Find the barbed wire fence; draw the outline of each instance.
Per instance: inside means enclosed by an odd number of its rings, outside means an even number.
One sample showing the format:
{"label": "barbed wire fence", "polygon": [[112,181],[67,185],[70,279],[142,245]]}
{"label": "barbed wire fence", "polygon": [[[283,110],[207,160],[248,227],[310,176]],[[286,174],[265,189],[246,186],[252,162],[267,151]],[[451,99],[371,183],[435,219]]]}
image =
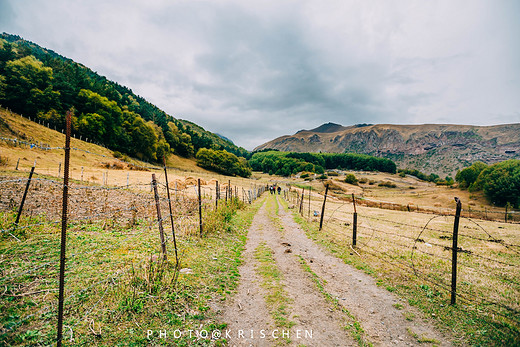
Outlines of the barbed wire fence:
{"label": "barbed wire fence", "polygon": [[[159,243],[162,255],[166,256],[167,250],[183,253],[175,244],[175,240],[196,240],[205,235],[204,226],[215,217],[211,213],[234,203],[250,204],[262,194],[266,187],[250,183],[247,187],[232,186],[231,181],[224,182],[189,179],[167,183],[168,168],[164,165],[164,171],[147,181],[117,186],[109,185],[105,174],[101,185],[82,180],[72,180],[65,184],[65,179],[61,177],[61,165],[56,179],[33,171],[29,178],[21,171],[0,176],[0,238],[5,241],[0,253],[2,263],[0,285],[3,290],[1,296],[8,300],[18,300],[37,296],[42,298],[39,305],[17,311],[1,329],[1,336],[11,336],[21,330],[26,332],[43,323],[63,319],[63,333],[56,340],[74,339],[74,329],[82,322],[89,321],[90,332],[95,331],[90,316],[109,297],[108,293],[122,285],[121,278],[151,260],[148,255],[156,252]],[[61,192],[68,190],[67,237],[74,239],[65,260],[66,276],[75,279],[74,285],[65,284],[63,299],[65,314],[60,313],[57,301],[60,241],[58,228],[63,222]],[[35,147],[47,151],[63,151],[67,147],[52,147],[40,143],[36,144],[12,139],[0,138],[17,146]],[[29,256],[13,257],[21,250],[28,248],[34,252]],[[74,151],[89,152],[78,148],[69,148]],[[146,167],[141,169],[161,169],[161,167]],[[176,272],[180,261],[176,255]],[[86,272],[85,262],[92,264]],[[162,237],[158,237],[159,230],[163,230]],[[15,215],[20,219],[14,224]],[[102,157],[106,155],[88,152]]]}
{"label": "barbed wire fence", "polygon": [[350,255],[355,255],[370,263],[376,262],[386,266],[386,270],[398,277],[418,280],[426,298],[445,294],[451,298],[449,305],[459,303],[468,307],[485,307],[494,319],[498,317],[515,326],[519,327],[520,307],[520,281],[518,270],[520,255],[517,224],[480,219],[464,210],[461,201],[456,202],[459,206],[453,214],[436,214],[403,210],[381,209],[363,204],[353,195],[350,201],[336,199],[330,200],[331,196],[315,194],[311,197],[309,193],[305,194],[303,190],[291,188],[284,190],[284,198],[290,202],[289,207],[310,221],[324,223],[322,233],[335,242],[349,247]]}

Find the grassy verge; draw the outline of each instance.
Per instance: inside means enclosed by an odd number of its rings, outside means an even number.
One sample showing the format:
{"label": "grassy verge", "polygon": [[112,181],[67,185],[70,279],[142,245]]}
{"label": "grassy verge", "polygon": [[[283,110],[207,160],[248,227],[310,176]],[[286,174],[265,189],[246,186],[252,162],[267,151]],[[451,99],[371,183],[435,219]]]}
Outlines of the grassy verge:
{"label": "grassy verge", "polygon": [[[211,341],[211,331],[224,328],[218,322],[211,303],[225,300],[238,284],[238,272],[248,228],[263,199],[259,199],[251,206],[236,212],[226,209],[205,218],[214,218],[212,231],[201,238],[180,235],[177,240],[183,271],[176,273],[172,245],[168,243],[169,257],[165,262],[159,254],[157,223],[141,220],[131,227],[112,222],[107,229],[105,221],[80,222],[70,224],[67,239],[67,263],[65,289],[64,345],[110,345],[119,346],[166,345],[186,346],[222,344],[223,340]],[[25,230],[24,235],[19,234],[20,242],[9,236],[0,238],[0,266],[2,294],[0,300],[1,319],[0,345],[46,345],[55,343],[57,318],[57,289],[59,249],[59,229],[57,224],[44,224]],[[2,212],[0,216],[0,230],[10,227],[14,217],[13,212]],[[37,220],[23,220],[19,225],[32,224]],[[200,333],[204,331],[210,332],[209,338]]]}
{"label": "grassy verge", "polygon": [[[505,346],[520,346],[520,333],[518,317],[513,312],[501,311],[499,316],[494,314],[492,308],[476,302],[465,302],[460,300],[458,305],[449,305],[450,300],[448,291],[439,289],[408,271],[402,271],[388,262],[382,261],[359,248],[354,252],[351,247],[348,235],[340,238],[337,234],[328,232],[326,228],[322,231],[318,231],[318,223],[307,221],[298,214],[293,212],[294,217],[311,239],[324,246],[332,253],[347,263],[359,269],[376,278],[377,284],[407,300],[409,304],[418,308],[434,320],[439,329],[450,332],[455,338],[454,344],[460,344],[467,343],[478,346],[496,345]],[[406,259],[411,256],[406,253],[394,255],[399,259]],[[411,320],[416,318],[404,312],[405,318]],[[471,283],[461,282],[460,286],[467,286]],[[343,226],[343,233],[347,233],[345,226]],[[418,336],[418,341],[424,342]]]}
{"label": "grassy verge", "polygon": [[277,266],[274,258],[272,249],[268,247],[264,242],[255,249],[255,257],[259,263],[258,262],[257,270],[262,278],[262,286],[266,289],[267,293],[265,298],[269,311],[275,322],[277,328],[290,328],[295,324],[289,318],[289,310],[291,302],[287,295],[281,282],[283,276]]}

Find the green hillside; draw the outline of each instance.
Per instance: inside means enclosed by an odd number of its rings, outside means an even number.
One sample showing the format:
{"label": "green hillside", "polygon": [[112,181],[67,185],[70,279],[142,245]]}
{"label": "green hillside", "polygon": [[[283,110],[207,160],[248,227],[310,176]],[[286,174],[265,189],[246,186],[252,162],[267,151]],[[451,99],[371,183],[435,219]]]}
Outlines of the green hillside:
{"label": "green hillside", "polygon": [[193,157],[200,148],[225,149],[240,156],[247,156],[247,151],[191,122],[178,120],[134,93],[129,88],[109,80],[86,67],[45,48],[14,35],[3,33],[0,37],[0,104],[23,116],[38,120],[51,127],[63,128],[65,115],[68,110],[73,110],[73,134],[111,149],[148,161],[160,161],[163,156],[172,152],[185,157]]}

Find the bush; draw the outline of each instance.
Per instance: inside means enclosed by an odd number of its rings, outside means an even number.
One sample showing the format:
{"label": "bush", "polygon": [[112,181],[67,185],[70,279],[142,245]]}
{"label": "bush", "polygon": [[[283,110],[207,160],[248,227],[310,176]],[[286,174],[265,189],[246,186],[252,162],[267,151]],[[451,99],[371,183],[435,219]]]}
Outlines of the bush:
{"label": "bush", "polygon": [[9,163],[9,158],[8,158],[4,156],[0,156],[0,166],[6,167]]}
{"label": "bush", "polygon": [[305,173],[301,175],[300,178],[304,178],[304,179],[309,177],[309,174],[307,173]]}
{"label": "bush", "polygon": [[354,174],[347,174],[345,180],[345,182],[350,184],[357,185],[358,181]]}
{"label": "bush", "polygon": [[397,187],[397,185],[391,182],[387,181],[383,181],[378,184],[378,186],[382,187],[395,188]]}
{"label": "bush", "polygon": [[337,172],[333,171],[329,171],[325,173],[330,177],[333,176],[339,176],[339,174]]}

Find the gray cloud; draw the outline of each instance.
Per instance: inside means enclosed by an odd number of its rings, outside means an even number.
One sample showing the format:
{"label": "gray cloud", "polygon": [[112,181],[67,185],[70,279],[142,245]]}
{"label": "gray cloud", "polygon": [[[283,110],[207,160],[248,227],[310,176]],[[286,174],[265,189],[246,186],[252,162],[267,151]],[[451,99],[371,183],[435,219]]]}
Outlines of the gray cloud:
{"label": "gray cloud", "polygon": [[348,125],[356,123],[449,123],[483,124],[520,122],[520,45],[516,36],[520,29],[520,4],[514,1],[493,2],[478,0],[467,3],[444,0],[435,2],[339,1],[175,1],[155,0],[144,3],[137,1],[88,1],[0,0],[0,30],[16,34],[71,58],[128,87],[174,116],[194,121],[209,130],[222,134],[249,149],[275,137],[314,127],[329,121]]}

